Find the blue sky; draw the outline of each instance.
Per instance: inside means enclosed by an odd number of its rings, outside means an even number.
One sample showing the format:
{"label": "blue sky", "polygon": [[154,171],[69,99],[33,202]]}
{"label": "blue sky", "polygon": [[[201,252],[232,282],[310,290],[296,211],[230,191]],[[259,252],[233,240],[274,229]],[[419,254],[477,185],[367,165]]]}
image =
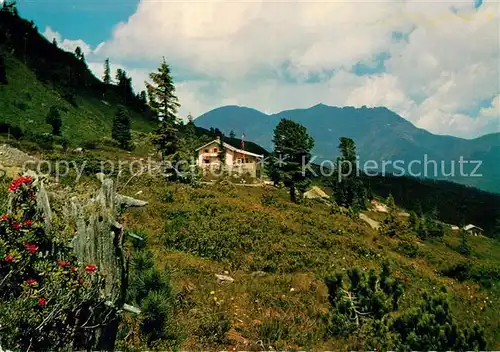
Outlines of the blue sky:
{"label": "blue sky", "polygon": [[18,0],[18,7],[21,15],[26,18],[33,19],[42,32],[48,26],[58,31],[66,38],[80,38],[93,47],[106,40],[112,36],[112,31],[115,25],[120,22],[126,21],[136,10],[139,1],[133,0],[51,0],[47,1],[37,0]]}
{"label": "blue sky", "polygon": [[448,134],[470,138],[500,130],[500,71],[498,66],[500,3],[479,0],[450,0],[433,3],[415,0],[351,1],[302,2],[291,0],[286,2],[209,0],[205,1],[98,0],[19,0],[18,5],[22,16],[34,20],[40,30],[50,40],[55,37],[62,48],[73,52],[77,45],[84,49],[88,65],[99,78],[102,74],[103,61],[109,56],[113,69],[124,68],[132,78],[136,92],[144,88],[144,82],[165,56],[171,66],[181,104],[180,116],[184,117],[190,112],[195,116],[222,105],[239,105],[252,107],[268,113],[297,108],[306,108],[320,103],[339,106],[386,106],[418,126],[440,134]]}

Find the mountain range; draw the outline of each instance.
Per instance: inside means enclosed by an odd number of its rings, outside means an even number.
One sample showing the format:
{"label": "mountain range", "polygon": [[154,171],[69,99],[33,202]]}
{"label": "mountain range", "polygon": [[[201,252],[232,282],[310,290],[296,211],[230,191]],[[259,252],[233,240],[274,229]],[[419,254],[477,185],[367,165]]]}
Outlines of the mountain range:
{"label": "mountain range", "polygon": [[[448,180],[476,187],[487,191],[500,193],[500,133],[490,134],[474,139],[466,139],[444,135],[437,135],[417,127],[407,120],[385,107],[368,108],[336,107],[319,104],[310,108],[289,110],[270,115],[248,107],[228,106],[217,108],[198,117],[195,121],[195,125],[206,128],[217,128],[227,135],[231,130],[238,136],[244,133],[248,139],[269,150],[273,149],[273,129],[283,117],[304,125],[316,141],[312,153],[317,164],[325,160],[334,160],[338,155],[339,138],[343,136],[351,138],[355,141],[362,168],[366,161],[371,160],[376,161],[378,172],[382,171],[382,161],[392,161],[384,167],[387,173],[404,173],[393,166],[394,161],[399,160],[399,166],[404,168],[405,175]],[[464,160],[462,171],[459,161]],[[424,166],[427,160],[427,173]],[[412,167],[408,165],[413,161]]]}

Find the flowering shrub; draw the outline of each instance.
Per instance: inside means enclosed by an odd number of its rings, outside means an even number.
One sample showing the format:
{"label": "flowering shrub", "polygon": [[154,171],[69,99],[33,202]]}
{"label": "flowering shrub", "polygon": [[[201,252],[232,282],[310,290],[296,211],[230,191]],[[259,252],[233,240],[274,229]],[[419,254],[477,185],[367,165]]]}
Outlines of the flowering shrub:
{"label": "flowering shrub", "polygon": [[30,177],[20,177],[12,182],[8,189],[11,193],[11,212],[0,217],[0,347],[15,350],[59,350],[65,348],[83,348],[96,323],[106,323],[101,313],[106,310],[98,291],[101,281],[97,266],[92,263],[77,263],[68,244],[57,238],[54,234],[46,232],[43,216],[37,211],[36,203],[37,183]]}

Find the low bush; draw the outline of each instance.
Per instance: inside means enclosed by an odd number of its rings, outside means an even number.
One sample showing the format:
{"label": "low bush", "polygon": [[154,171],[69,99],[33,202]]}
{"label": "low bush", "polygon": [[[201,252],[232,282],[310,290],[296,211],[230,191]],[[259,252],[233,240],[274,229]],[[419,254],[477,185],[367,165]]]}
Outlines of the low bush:
{"label": "low bush", "polygon": [[355,336],[354,342],[350,349],[386,349],[408,351],[423,350],[486,350],[486,342],[483,330],[478,326],[462,329],[455,323],[445,289],[439,293],[430,295],[425,291],[416,306],[405,311],[401,314],[388,314],[392,312],[397,312],[399,308],[399,299],[403,293],[403,288],[400,282],[391,278],[388,264],[384,264],[382,271],[378,276],[372,271],[367,275],[357,269],[348,270],[348,284],[344,284],[344,277],[340,273],[325,280],[329,294],[329,299],[332,309],[328,332],[335,336],[349,337]]}
{"label": "low bush", "polygon": [[415,243],[410,241],[402,241],[396,246],[396,251],[404,255],[409,258],[415,258],[419,256],[420,254],[420,250],[418,244]]}
{"label": "low bush", "polygon": [[463,262],[455,263],[441,269],[441,274],[459,281],[465,281],[470,280],[475,282],[486,288],[490,288],[492,284],[500,280],[500,268],[499,268],[493,264],[480,262],[465,261]]}
{"label": "low bush", "polygon": [[277,199],[275,195],[271,190],[267,189],[266,189],[262,195],[261,198],[261,204],[265,206],[272,206],[276,204],[277,203]]}
{"label": "low bush", "polygon": [[431,350],[438,351],[453,350],[457,351],[470,350],[477,350],[481,351],[486,350],[486,342],[483,331],[478,325],[474,325],[472,329],[467,328],[461,329],[454,320],[448,300],[445,292],[438,294],[430,295],[424,292],[421,300],[417,306],[406,311],[390,323],[390,332],[395,335],[393,346],[394,350],[411,351],[427,351]]}
{"label": "low bush", "polygon": [[[131,260],[130,271],[129,288],[127,294],[127,300],[140,307],[142,312],[139,318],[139,325],[141,340],[149,348],[171,348],[177,346],[180,342],[180,333],[177,325],[174,319],[173,320],[177,298],[174,294],[168,273],[165,271],[161,271],[155,266],[152,253],[147,249],[146,242],[146,236],[143,236],[145,240],[140,242],[140,245],[131,240],[136,250],[133,251]],[[134,231],[138,234],[142,231]]]}
{"label": "low bush", "polygon": [[87,141],[83,141],[81,144],[84,149],[91,150],[97,149],[97,148],[99,145],[98,141],[94,140],[85,140]]}
{"label": "low bush", "polygon": [[25,138],[34,143],[42,149],[42,150],[47,151],[52,151],[54,147],[54,137],[50,134],[43,134],[29,133],[25,135]]}
{"label": "low bush", "polygon": [[387,314],[398,309],[398,303],[400,298],[403,293],[403,285],[398,279],[394,280],[390,277],[390,269],[388,264],[385,263],[379,276],[372,270],[368,275],[356,268],[349,270],[347,274],[347,283],[344,283],[344,276],[340,273],[326,278],[325,282],[328,289],[329,301],[332,307],[332,311],[328,331],[331,335],[347,337],[362,326],[365,322],[380,321]]}
{"label": "low bush", "polygon": [[21,139],[24,135],[24,134],[21,128],[17,126],[4,122],[0,122],[0,133],[3,134],[8,134],[16,139]]}

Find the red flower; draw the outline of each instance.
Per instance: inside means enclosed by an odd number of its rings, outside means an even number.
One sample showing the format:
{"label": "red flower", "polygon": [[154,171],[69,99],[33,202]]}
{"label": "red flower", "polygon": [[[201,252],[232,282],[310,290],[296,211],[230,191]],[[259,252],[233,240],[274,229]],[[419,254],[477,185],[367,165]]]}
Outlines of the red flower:
{"label": "red flower", "polygon": [[9,216],[7,215],[9,214],[4,214],[3,216],[2,214],[1,220],[3,221],[7,221]]}
{"label": "red flower", "polygon": [[30,227],[32,225],[32,221],[28,219],[28,220],[25,221],[24,224],[25,227]]}
{"label": "red flower", "polygon": [[16,222],[17,223],[14,223],[12,224],[12,228],[15,230],[20,230],[21,226],[21,224],[20,224]]}
{"label": "red flower", "polygon": [[33,279],[30,279],[26,281],[26,284],[30,286],[35,286],[37,285],[37,281]]}
{"label": "red flower", "polygon": [[35,244],[29,244],[25,243],[24,246],[27,251],[31,253],[29,254],[35,254],[37,251],[39,247]]}
{"label": "red flower", "polygon": [[84,280],[82,278],[81,280],[80,278],[79,283],[83,285],[84,284]]}
{"label": "red flower", "polygon": [[10,262],[14,262],[15,260],[15,259],[12,255],[8,254],[10,255],[6,255],[4,259],[4,261],[8,263]]}
{"label": "red flower", "polygon": [[74,272],[78,271],[77,270],[77,269],[74,265],[72,268],[73,273]]}
{"label": "red flower", "polygon": [[9,191],[12,192],[14,192],[20,187],[24,184],[30,184],[34,181],[33,180],[31,177],[27,176],[23,176],[14,180],[13,181],[9,187]]}
{"label": "red flower", "polygon": [[94,273],[97,271],[97,267],[98,266],[94,265],[88,264],[90,265],[87,265],[85,269],[87,273],[93,274]]}
{"label": "red flower", "polygon": [[57,262],[59,266],[63,267],[63,268],[69,265],[71,263],[68,261],[60,261],[60,260]]}
{"label": "red flower", "polygon": [[38,301],[38,305],[40,306],[44,306],[46,305],[48,301],[47,299],[42,297],[42,299],[41,297]]}

